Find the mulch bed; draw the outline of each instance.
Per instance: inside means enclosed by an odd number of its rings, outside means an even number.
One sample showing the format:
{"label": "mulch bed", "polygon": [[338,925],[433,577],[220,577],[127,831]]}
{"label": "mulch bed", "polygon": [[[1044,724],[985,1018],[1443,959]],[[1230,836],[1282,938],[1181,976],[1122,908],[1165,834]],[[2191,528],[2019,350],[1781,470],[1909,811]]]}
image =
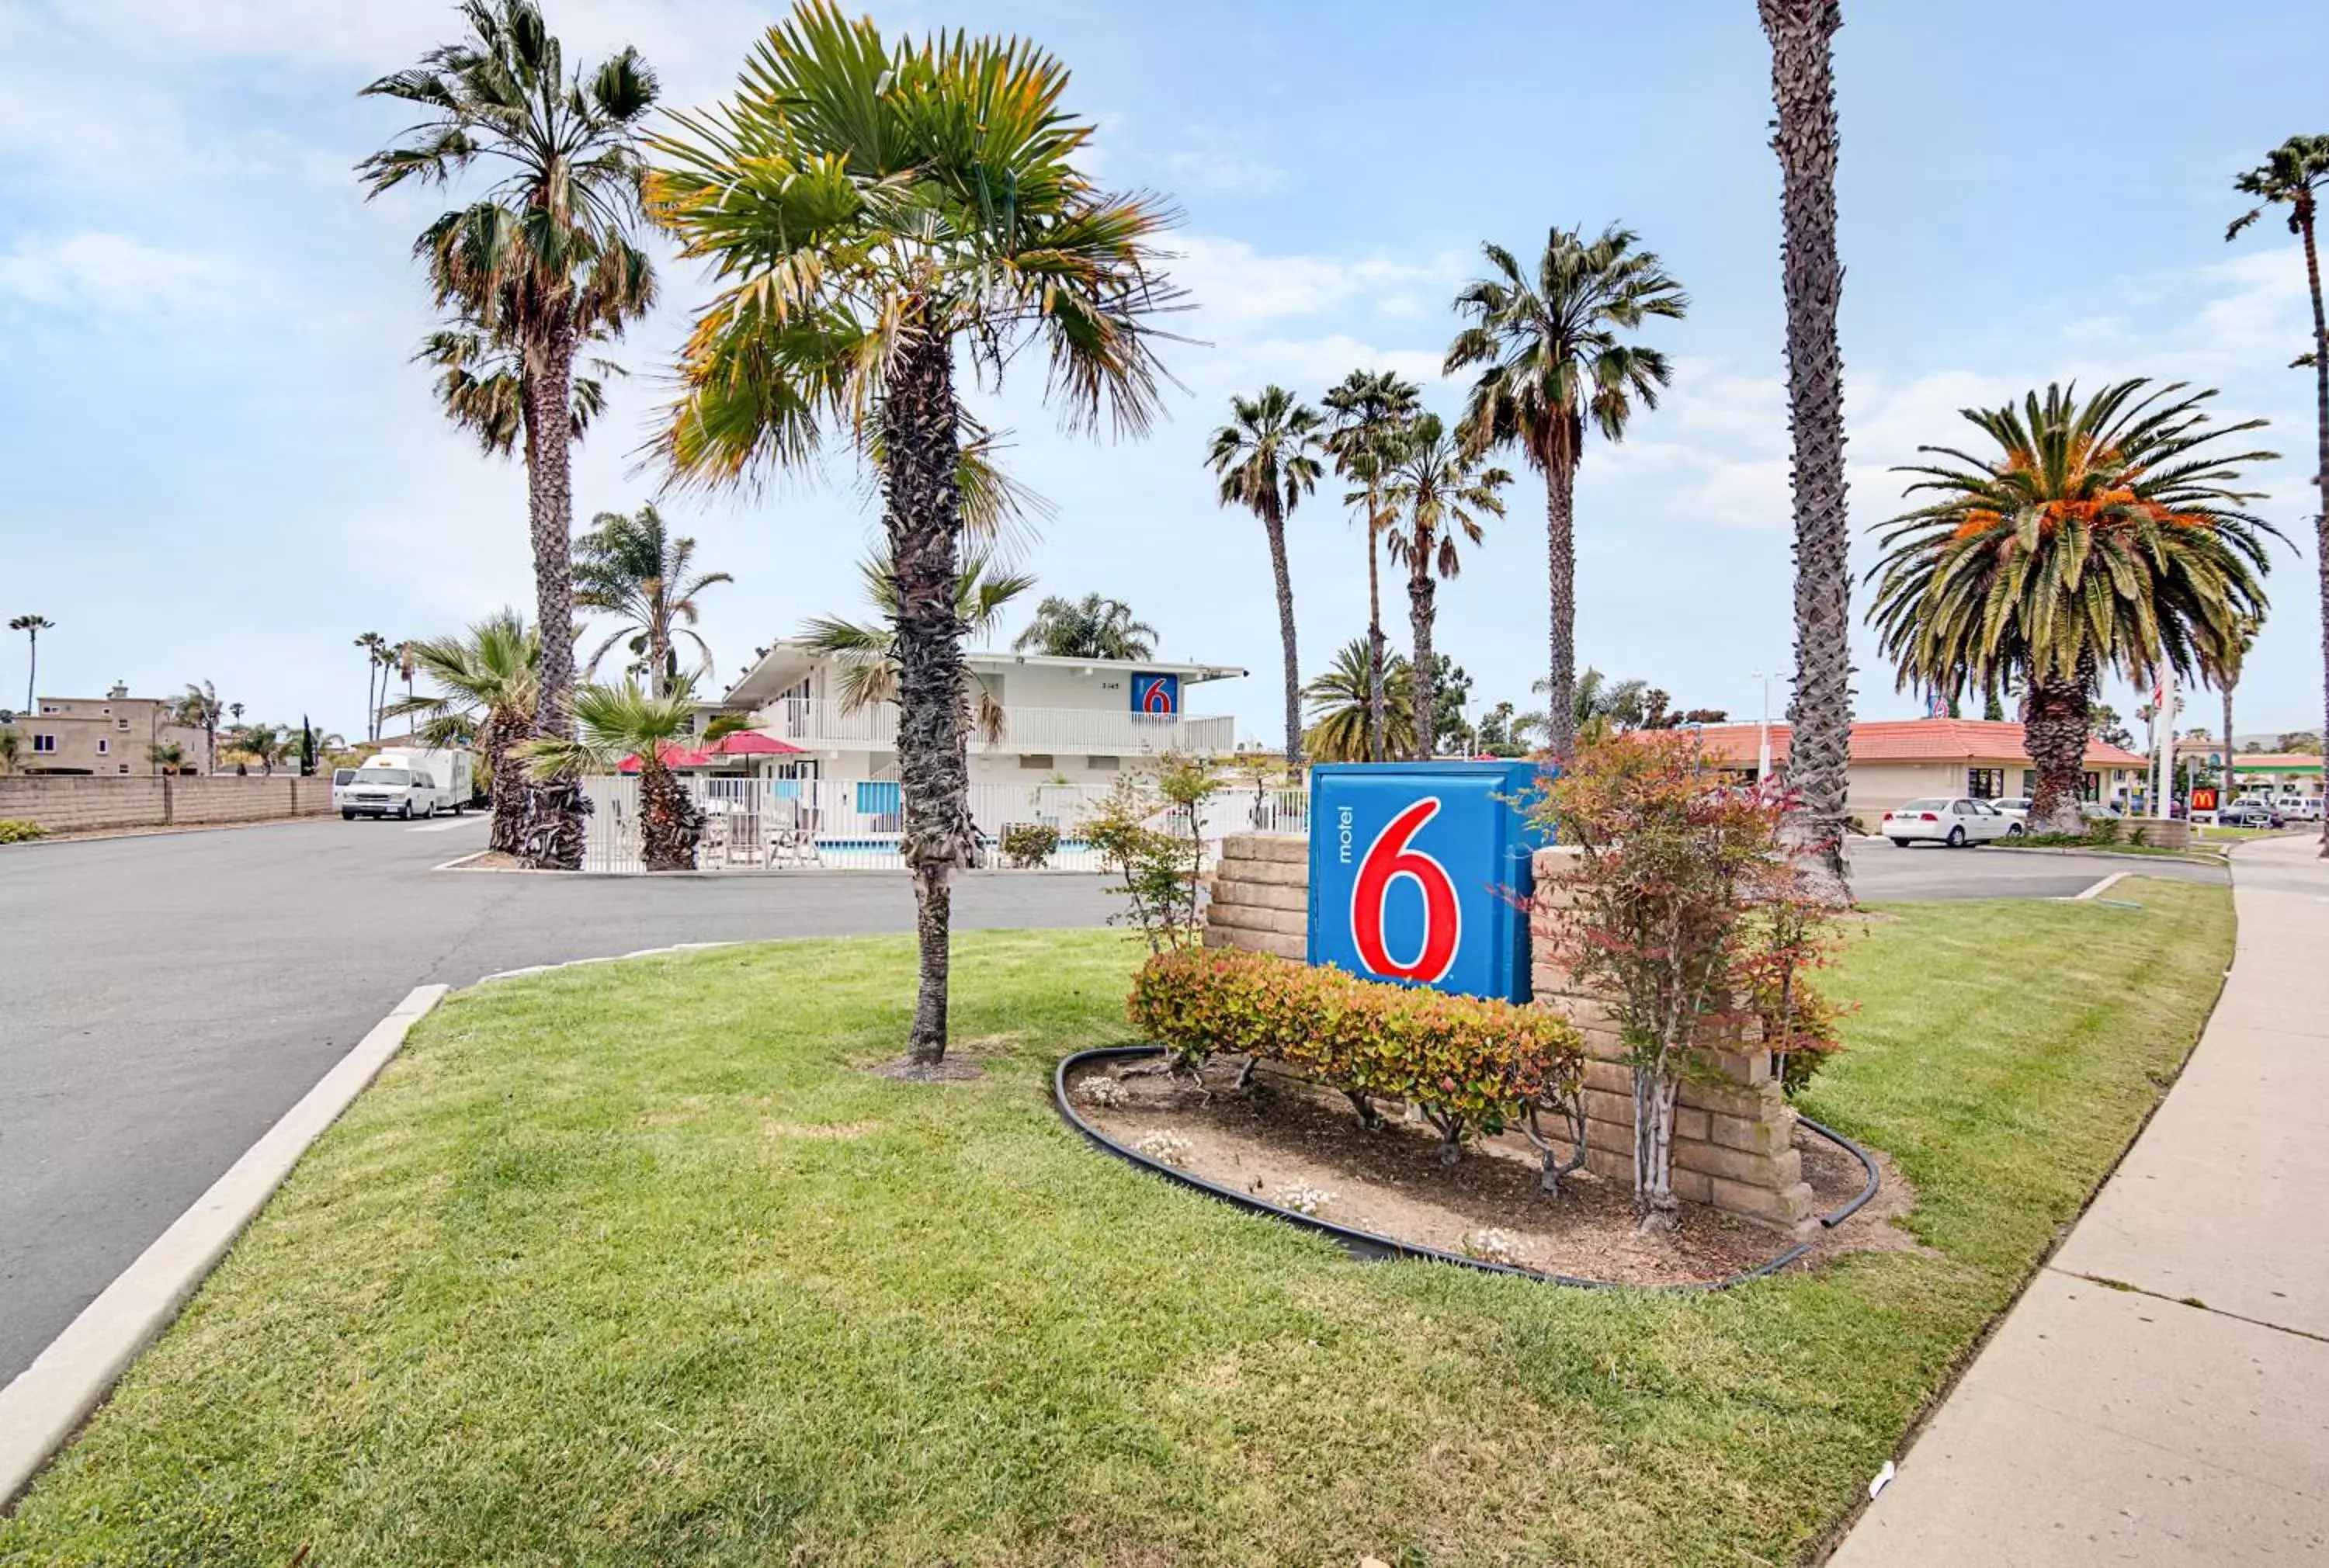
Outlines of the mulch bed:
{"label": "mulch bed", "polygon": [[[1316,1218],[1434,1249],[1576,1278],[1647,1285],[1705,1282],[1754,1270],[1796,1244],[1793,1237],[1702,1205],[1683,1203],[1672,1233],[1645,1235],[1636,1225],[1629,1183],[1579,1171],[1565,1178],[1558,1199],[1542,1190],[1538,1152],[1517,1133],[1475,1141],[1453,1168],[1440,1163],[1438,1135],[1387,1110],[1384,1127],[1368,1132],[1344,1097],[1285,1075],[1259,1073],[1247,1091],[1233,1088],[1242,1062],[1232,1058],[1209,1066],[1203,1084],[1162,1074],[1154,1060],[1092,1063],[1071,1074],[1068,1091],[1079,1113],[1111,1139],[1179,1169],[1287,1209],[1311,1203]],[[1885,1187],[1878,1198],[1841,1226],[1818,1232],[1802,1268],[1844,1251],[1910,1249],[1916,1244],[1892,1222],[1914,1199],[1880,1155]],[[1859,1194],[1865,1177],[1856,1159],[1817,1135],[1799,1128],[1796,1138],[1815,1213],[1829,1213]]]}

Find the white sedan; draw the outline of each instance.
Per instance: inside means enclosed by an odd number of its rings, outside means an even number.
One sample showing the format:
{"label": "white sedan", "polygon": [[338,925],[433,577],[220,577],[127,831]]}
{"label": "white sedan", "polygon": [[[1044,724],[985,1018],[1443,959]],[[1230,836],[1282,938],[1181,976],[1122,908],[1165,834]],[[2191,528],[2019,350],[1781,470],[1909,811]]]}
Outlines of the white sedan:
{"label": "white sedan", "polygon": [[1883,814],[1880,832],[1901,849],[1918,840],[1934,841],[1954,848],[2023,835],[2023,824],[1994,808],[1989,802],[1975,799],[1936,797],[1911,801]]}

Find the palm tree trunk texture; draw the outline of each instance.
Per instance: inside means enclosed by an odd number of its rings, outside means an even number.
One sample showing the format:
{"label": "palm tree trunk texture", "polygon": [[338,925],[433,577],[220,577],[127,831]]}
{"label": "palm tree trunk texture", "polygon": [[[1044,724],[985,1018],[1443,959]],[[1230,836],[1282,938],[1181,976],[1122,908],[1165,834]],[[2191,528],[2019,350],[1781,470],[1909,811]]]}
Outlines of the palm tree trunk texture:
{"label": "palm tree trunk texture", "polygon": [[1762,23],[1771,45],[1777,128],[1773,142],[1783,176],[1783,258],[1796,555],[1796,681],[1790,708],[1789,785],[1798,796],[1796,840],[1803,854],[1818,861],[1847,897],[1844,859],[1851,718],[1849,529],[1843,453],[1842,363],[1836,321],[1843,271],[1837,256],[1834,182],[1838,144],[1831,41],[1842,20],[1838,0],[1759,0]]}
{"label": "palm tree trunk texture", "polygon": [[2222,751],[2223,764],[2219,773],[2218,784],[2221,806],[2230,804],[2234,793],[2232,784],[2232,759],[2235,750],[2233,737],[2235,681],[2228,679],[2222,690]]}
{"label": "palm tree trunk texture", "polygon": [[[2322,617],[2322,646],[2324,663],[2324,739],[2329,739],[2329,316],[2325,316],[2315,232],[2315,209],[2308,192],[2296,208],[2305,260],[2315,334],[2314,356],[2316,382],[2316,551]],[[2324,812],[2321,855],[2329,859],[2329,812]]]}
{"label": "palm tree trunk texture", "polygon": [[[570,548],[571,521],[571,380],[575,334],[570,317],[561,316],[553,327],[524,349],[529,361],[524,412],[531,535],[536,585],[536,615],[542,646],[533,733],[543,737],[566,737],[570,729],[569,707],[574,675]],[[588,805],[577,780],[549,778],[529,782],[522,859],[533,869],[579,869],[581,864],[583,816]]]}
{"label": "palm tree trunk texture", "polygon": [[526,792],[523,771],[510,757],[510,746],[523,737],[508,733],[498,720],[488,718],[482,736],[490,774],[490,819],[488,850],[515,855],[522,842],[526,806]]}
{"label": "palm tree trunk texture", "polygon": [[1368,498],[1366,529],[1368,546],[1369,577],[1368,667],[1366,700],[1365,737],[1369,762],[1386,761],[1384,670],[1386,663],[1386,640],[1382,630],[1379,571],[1381,540],[1378,501],[1371,485]]}
{"label": "palm tree trunk texture", "polygon": [[694,870],[697,843],[702,817],[678,779],[652,755],[653,747],[641,754],[639,809],[643,865],[646,871]]}
{"label": "palm tree trunk texture", "polygon": [[958,416],[953,388],[950,344],[943,335],[927,332],[906,345],[882,406],[884,449],[882,480],[896,593],[903,854],[914,879],[919,956],[918,998],[904,1056],[909,1066],[928,1071],[941,1064],[947,1048],[951,873],[968,853],[967,769],[962,709],[967,677],[955,592],[959,570]]}
{"label": "palm tree trunk texture", "polygon": [[1293,595],[1285,541],[1283,511],[1274,495],[1264,519],[1270,553],[1278,604],[1284,662],[1284,705],[1286,729],[1285,756],[1288,769],[1299,767],[1301,761],[1300,680]]}
{"label": "palm tree trunk texture", "polygon": [[2082,809],[2084,759],[2090,725],[2089,673],[2084,668],[2070,677],[2051,676],[2032,681],[2027,690],[2023,716],[2026,746],[2038,778],[2029,816],[2034,831],[2081,833],[2085,831]]}
{"label": "palm tree trunk texture", "polygon": [[1437,695],[1435,652],[1433,643],[1436,585],[1430,572],[1430,551],[1425,548],[1428,541],[1419,537],[1415,541],[1409,590],[1413,654],[1410,674],[1415,755],[1418,760],[1429,760],[1436,750]]}
{"label": "palm tree trunk texture", "polygon": [[1567,762],[1574,753],[1577,738],[1574,689],[1575,564],[1574,518],[1575,454],[1573,446],[1568,454],[1556,453],[1546,467],[1548,533],[1548,585],[1550,624],[1547,710],[1549,748],[1555,761]]}
{"label": "palm tree trunk texture", "polygon": [[28,656],[27,695],[24,711],[27,716],[36,713],[37,647],[38,633],[36,628],[30,628],[28,632]]}

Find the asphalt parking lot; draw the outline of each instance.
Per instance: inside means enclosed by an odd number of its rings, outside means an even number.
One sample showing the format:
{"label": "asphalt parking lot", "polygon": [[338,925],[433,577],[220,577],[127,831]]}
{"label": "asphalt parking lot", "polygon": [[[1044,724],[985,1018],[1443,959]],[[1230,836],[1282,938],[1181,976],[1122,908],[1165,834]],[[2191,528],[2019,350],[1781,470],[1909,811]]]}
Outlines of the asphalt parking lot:
{"label": "asphalt parking lot", "polygon": [[[419,824],[325,822],[0,849],[0,1383],[13,1376],[411,987],[434,981],[459,986],[497,971],[668,944],[910,930],[911,890],[902,873],[811,873],[695,878],[561,878],[433,869],[484,843],[482,820]],[[1854,885],[1863,900],[2071,896],[2115,871],[2223,879],[2211,866],[1979,850],[1900,849],[1877,840],[1853,845]],[[1096,877],[987,873],[963,878],[955,903],[961,928],[1089,926],[1118,907]]]}

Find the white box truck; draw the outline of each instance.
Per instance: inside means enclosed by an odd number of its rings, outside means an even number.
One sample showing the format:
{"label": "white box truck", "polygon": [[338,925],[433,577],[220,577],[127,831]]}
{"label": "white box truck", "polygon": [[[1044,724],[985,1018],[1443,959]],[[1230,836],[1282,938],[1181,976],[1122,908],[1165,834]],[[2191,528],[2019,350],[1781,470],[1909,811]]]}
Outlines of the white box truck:
{"label": "white box truck", "polygon": [[459,814],[470,802],[474,786],[473,755],[462,749],[389,748],[366,758],[344,785],[335,783],[334,793],[344,819],[396,817],[403,820],[433,817],[441,811]]}

